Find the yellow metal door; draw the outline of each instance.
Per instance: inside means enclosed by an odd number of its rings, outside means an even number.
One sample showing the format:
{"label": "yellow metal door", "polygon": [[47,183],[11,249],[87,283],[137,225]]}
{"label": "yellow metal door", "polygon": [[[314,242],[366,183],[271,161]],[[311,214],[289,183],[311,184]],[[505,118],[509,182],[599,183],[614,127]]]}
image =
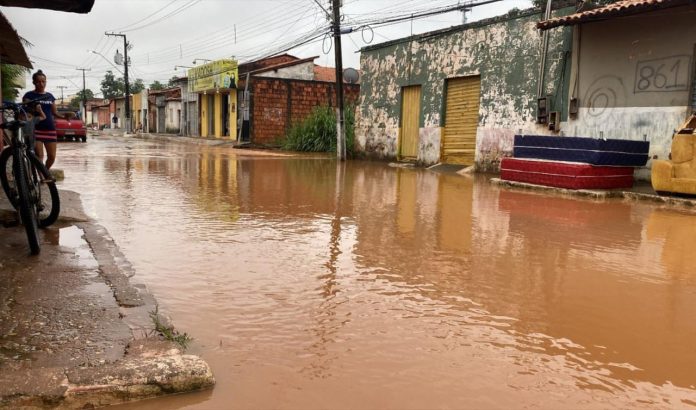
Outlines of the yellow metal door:
{"label": "yellow metal door", "polygon": [[399,159],[413,160],[417,159],[418,149],[419,123],[421,87],[419,86],[402,87],[402,105],[401,128],[399,155]]}
{"label": "yellow metal door", "polygon": [[447,92],[444,134],[442,150],[442,162],[450,164],[473,165],[475,160],[476,140],[476,135],[479,119],[480,91],[480,76],[473,76],[447,80]]}

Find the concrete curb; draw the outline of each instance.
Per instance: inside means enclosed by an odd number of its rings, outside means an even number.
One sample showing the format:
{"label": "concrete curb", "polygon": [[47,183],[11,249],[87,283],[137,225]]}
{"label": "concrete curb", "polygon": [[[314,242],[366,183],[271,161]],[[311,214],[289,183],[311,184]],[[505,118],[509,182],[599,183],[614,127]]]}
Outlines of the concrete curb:
{"label": "concrete curb", "polygon": [[116,404],[170,394],[195,391],[212,387],[215,382],[211,369],[206,362],[194,355],[185,355],[176,348],[157,348],[157,342],[143,341],[131,352],[122,360],[108,367],[84,369],[73,369],[67,373],[69,383],[64,394],[63,405],[72,408],[89,408]]}
{"label": "concrete curb", "polygon": [[503,187],[542,192],[546,192],[570,196],[581,197],[593,199],[604,199],[615,198],[634,201],[643,201],[666,205],[671,207],[688,208],[692,209],[696,208],[696,199],[665,196],[654,194],[617,190],[588,190],[582,189],[576,190],[544,186],[520,182],[503,180],[499,178],[491,178],[489,183]]}
{"label": "concrete curb", "polygon": [[[210,388],[216,383],[209,365],[197,356],[184,354],[177,344],[163,339],[155,329],[152,316],[157,310],[157,303],[144,284],[135,281],[135,272],[105,228],[95,223],[84,214],[78,193],[61,190],[61,216],[56,226],[44,231],[43,235],[57,234],[60,226],[72,228],[81,236],[78,248],[47,242],[42,243],[42,253],[37,257],[28,257],[16,248],[26,247],[24,228],[20,225],[3,229],[4,241],[0,247],[0,279],[5,287],[0,289],[0,408],[90,408]],[[0,201],[0,216],[15,218],[16,213],[6,201]],[[169,319],[157,315],[160,321],[169,326]]]}

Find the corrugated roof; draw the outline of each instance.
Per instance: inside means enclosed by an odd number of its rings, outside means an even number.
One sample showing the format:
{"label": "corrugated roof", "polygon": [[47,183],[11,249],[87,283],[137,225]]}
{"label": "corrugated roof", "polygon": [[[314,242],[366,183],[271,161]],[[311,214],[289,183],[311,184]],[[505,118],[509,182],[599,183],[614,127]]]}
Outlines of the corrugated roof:
{"label": "corrugated roof", "polygon": [[560,26],[570,26],[592,21],[603,20],[612,18],[632,15],[672,7],[680,6],[690,4],[696,4],[693,0],[622,0],[605,6],[564,16],[558,17],[543,21],[537,24],[538,29],[545,30]]}

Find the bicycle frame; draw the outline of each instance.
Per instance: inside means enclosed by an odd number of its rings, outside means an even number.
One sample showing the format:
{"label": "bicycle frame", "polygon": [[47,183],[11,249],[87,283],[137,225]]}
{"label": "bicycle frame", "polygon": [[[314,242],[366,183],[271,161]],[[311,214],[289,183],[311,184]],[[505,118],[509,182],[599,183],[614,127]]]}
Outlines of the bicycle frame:
{"label": "bicycle frame", "polygon": [[32,102],[23,104],[11,103],[3,103],[2,108],[2,113],[8,110],[12,111],[13,119],[7,122],[3,122],[0,127],[3,131],[3,139],[9,131],[10,145],[4,149],[10,149],[13,156],[12,169],[17,192],[17,203],[21,221],[25,228],[31,254],[37,254],[41,251],[38,234],[39,214],[37,206],[40,202],[40,191],[37,180],[37,176],[30,158],[33,154],[28,148],[25,142],[22,130],[25,123],[19,119],[22,114],[26,115],[24,107]]}

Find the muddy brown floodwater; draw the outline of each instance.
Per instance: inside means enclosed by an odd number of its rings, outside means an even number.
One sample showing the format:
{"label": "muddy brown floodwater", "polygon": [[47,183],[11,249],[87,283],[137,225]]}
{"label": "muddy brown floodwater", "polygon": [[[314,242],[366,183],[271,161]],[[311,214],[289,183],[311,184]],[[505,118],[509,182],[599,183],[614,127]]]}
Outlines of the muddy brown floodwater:
{"label": "muddy brown floodwater", "polygon": [[196,338],[190,350],[210,363],[219,384],[211,391],[125,405],[121,409],[323,409],[540,408],[679,408],[696,406],[696,250],[696,214],[639,202],[595,201],[507,190],[490,185],[486,178],[440,174],[425,170],[391,168],[382,163],[350,161],[340,168],[333,159],[254,156],[227,148],[101,137],[84,144],[61,144],[58,165],[68,176],[62,187],[81,192],[86,212],[105,226],[177,327]]}

